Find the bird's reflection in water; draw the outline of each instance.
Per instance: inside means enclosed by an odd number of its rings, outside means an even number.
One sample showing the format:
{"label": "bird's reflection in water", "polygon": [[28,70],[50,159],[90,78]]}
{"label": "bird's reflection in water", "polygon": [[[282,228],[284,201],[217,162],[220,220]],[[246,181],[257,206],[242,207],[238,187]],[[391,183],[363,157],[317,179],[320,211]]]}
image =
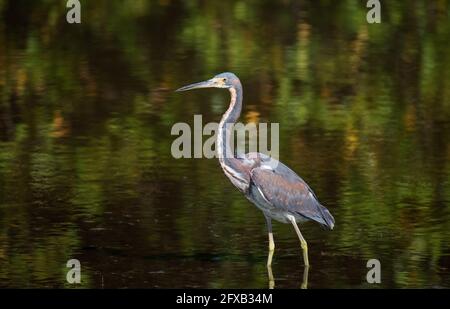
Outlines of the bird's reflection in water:
{"label": "bird's reflection in water", "polygon": [[[269,283],[269,289],[274,289],[275,285],[275,281],[272,270],[271,264],[268,263],[267,266],[268,275]],[[300,287],[302,289],[307,289],[308,285],[308,278],[309,270],[309,266],[304,266],[302,283]],[[269,254],[268,260],[272,260],[273,251],[270,251]]]}

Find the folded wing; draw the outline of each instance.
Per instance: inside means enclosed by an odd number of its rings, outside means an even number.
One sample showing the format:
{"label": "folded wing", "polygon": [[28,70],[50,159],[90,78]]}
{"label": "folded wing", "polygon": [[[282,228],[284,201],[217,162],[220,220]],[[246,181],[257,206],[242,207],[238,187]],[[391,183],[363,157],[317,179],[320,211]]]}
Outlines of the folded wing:
{"label": "folded wing", "polygon": [[330,229],[334,227],[334,218],[326,208],[320,204],[315,194],[302,178],[282,163],[274,160],[265,158],[265,160],[258,166],[252,169],[250,174],[252,185],[256,186],[268,202],[274,207],[278,209],[302,216],[308,219],[313,220]]}

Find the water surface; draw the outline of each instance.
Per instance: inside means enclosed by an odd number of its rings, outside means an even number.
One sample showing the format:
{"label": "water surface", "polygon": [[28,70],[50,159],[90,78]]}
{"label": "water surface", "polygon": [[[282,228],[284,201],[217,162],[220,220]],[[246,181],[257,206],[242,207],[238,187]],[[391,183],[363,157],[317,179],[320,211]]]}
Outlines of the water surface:
{"label": "water surface", "polygon": [[[193,123],[193,114],[203,114],[203,122],[218,121],[228,105],[228,92],[220,90],[206,90],[180,94],[172,90],[189,83],[206,79],[222,71],[232,71],[241,78],[244,90],[243,122],[280,122],[280,159],[301,175],[335,216],[336,224],[334,231],[324,231],[316,224],[308,223],[301,227],[310,248],[309,288],[414,287],[450,287],[450,35],[448,1],[383,2],[381,25],[367,25],[365,1],[181,1],[83,1],[81,25],[68,25],[65,20],[65,1],[0,0],[0,287],[74,287],[66,282],[66,261],[76,257],[82,264],[82,287],[109,288],[137,287],[264,288],[268,286],[266,262],[268,244],[264,218],[229,182],[214,159],[174,159],[169,151],[174,138],[170,131],[175,122]],[[300,288],[303,272],[299,242],[291,226],[274,223],[276,247],[273,265],[276,288]],[[382,268],[382,284],[370,286],[366,281],[366,260],[379,258]]]}

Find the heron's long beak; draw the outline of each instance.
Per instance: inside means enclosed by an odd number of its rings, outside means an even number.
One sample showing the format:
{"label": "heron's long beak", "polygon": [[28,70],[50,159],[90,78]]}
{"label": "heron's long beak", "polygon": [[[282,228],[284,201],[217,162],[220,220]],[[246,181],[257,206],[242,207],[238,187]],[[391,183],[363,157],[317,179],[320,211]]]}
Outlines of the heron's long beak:
{"label": "heron's long beak", "polygon": [[210,80],[200,82],[188,85],[180,88],[175,91],[178,92],[185,91],[189,90],[201,88],[208,88],[215,87],[215,85],[214,80],[210,79]]}

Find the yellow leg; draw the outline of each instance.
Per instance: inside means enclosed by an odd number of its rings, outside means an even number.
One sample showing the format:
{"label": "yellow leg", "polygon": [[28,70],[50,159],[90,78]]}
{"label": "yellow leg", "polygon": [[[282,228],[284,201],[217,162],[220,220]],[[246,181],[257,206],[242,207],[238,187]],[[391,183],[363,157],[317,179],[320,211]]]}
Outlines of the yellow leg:
{"label": "yellow leg", "polygon": [[272,232],[270,232],[268,233],[269,237],[269,251],[267,263],[267,267],[269,280],[269,289],[273,289],[275,285],[274,279],[272,271],[272,267],[271,267],[273,255],[274,253],[275,245]]}
{"label": "yellow leg", "polygon": [[275,284],[271,266],[275,247],[272,230],[271,219],[269,216],[265,215],[266,223],[267,223],[269,242],[269,252],[267,262],[267,266],[269,281],[269,288],[272,289],[274,288]]}
{"label": "yellow leg", "polygon": [[272,258],[274,253],[275,245],[272,232],[270,232],[268,233],[269,239],[269,253],[267,262],[267,266],[271,266],[272,262]]}
{"label": "yellow leg", "polygon": [[267,268],[269,280],[269,289],[273,289],[275,285],[275,283],[272,271],[272,267],[269,265],[267,265]]}
{"label": "yellow leg", "polygon": [[301,233],[293,216],[290,216],[288,217],[294,227],[295,230],[300,240],[301,246],[303,253],[303,255],[305,266],[309,266],[308,252],[308,248],[306,240],[304,238]]}
{"label": "yellow leg", "polygon": [[301,289],[307,289],[308,284],[308,280],[309,266],[305,266],[304,269],[303,277],[303,281],[301,287]]}

